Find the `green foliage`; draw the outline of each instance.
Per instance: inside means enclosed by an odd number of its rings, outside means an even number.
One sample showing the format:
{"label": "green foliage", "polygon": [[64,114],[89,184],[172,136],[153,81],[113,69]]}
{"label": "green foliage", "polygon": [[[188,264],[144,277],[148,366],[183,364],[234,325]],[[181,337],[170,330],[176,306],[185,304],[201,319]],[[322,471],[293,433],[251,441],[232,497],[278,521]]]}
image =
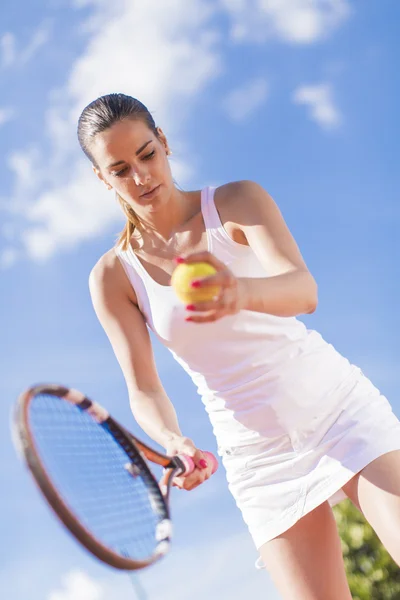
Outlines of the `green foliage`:
{"label": "green foliage", "polygon": [[334,512],[342,542],[343,554],[349,583],[354,600],[400,600],[400,570],[384,548],[369,524],[349,500],[346,500],[334,508]]}

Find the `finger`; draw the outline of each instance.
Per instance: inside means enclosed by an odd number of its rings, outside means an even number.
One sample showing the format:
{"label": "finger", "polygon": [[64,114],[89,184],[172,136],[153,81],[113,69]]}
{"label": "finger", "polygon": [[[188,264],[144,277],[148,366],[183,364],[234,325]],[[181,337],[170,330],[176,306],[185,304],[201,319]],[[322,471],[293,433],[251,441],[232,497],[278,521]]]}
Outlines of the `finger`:
{"label": "finger", "polygon": [[187,477],[186,477],[182,483],[182,488],[189,491],[202,484],[210,476],[206,470],[201,470],[197,469],[197,470]]}
{"label": "finger", "polygon": [[200,303],[191,304],[186,306],[186,310],[190,312],[190,313],[195,312],[202,312],[215,311],[216,307],[216,301],[214,300],[215,301],[198,302]]}
{"label": "finger", "polygon": [[194,489],[203,483],[211,477],[213,468],[211,461],[210,460],[207,469],[197,470],[193,473],[192,473],[190,477],[186,477],[183,485],[183,489],[188,490]]}
{"label": "finger", "polygon": [[192,458],[194,462],[196,467],[201,470],[206,469],[208,466],[208,462],[209,462],[206,454],[204,454],[201,450],[197,449],[193,457]]}
{"label": "finger", "polygon": [[181,489],[184,487],[185,477],[184,477],[178,476],[180,477],[175,477],[172,481],[172,485]]}
{"label": "finger", "polygon": [[198,483],[193,483],[192,485],[184,487],[185,491],[191,491],[196,488],[200,486],[203,482],[196,482]]}
{"label": "finger", "polygon": [[204,278],[196,279],[192,281],[191,286],[195,288],[201,288],[213,286],[217,286],[223,288],[234,288],[236,285],[236,279],[232,273],[226,269],[220,271],[213,275]]}
{"label": "finger", "polygon": [[213,312],[218,311],[226,313],[234,312],[235,307],[236,303],[236,297],[232,290],[228,289],[212,300],[186,305],[186,309],[190,314],[194,312],[202,312],[200,313]]}
{"label": "finger", "polygon": [[191,315],[185,318],[185,321],[197,324],[210,322],[208,323],[214,322],[223,317],[223,316],[227,316],[227,313],[223,313],[219,311],[213,311],[206,314],[198,313]]}
{"label": "finger", "polygon": [[190,305],[187,309],[189,314],[185,320],[196,323],[209,322],[213,322],[225,316],[233,314],[237,312],[235,299],[233,298],[231,294],[225,293],[213,301],[201,303],[197,303],[196,305]]}

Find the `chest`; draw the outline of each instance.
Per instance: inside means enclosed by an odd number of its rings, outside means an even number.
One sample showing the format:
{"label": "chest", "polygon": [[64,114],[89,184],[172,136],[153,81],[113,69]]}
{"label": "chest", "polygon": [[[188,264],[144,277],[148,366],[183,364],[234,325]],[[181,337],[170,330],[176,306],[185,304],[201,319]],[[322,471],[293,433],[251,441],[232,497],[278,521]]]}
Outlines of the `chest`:
{"label": "chest", "polygon": [[207,233],[204,226],[204,222],[201,213],[194,216],[183,230],[174,233],[168,242],[156,243],[148,239],[142,247],[132,244],[135,255],[140,261],[150,277],[156,282],[163,286],[169,286],[171,276],[176,266],[175,258],[179,256],[184,256],[196,252],[206,251],[208,248]]}
{"label": "chest", "polygon": [[[206,230],[202,212],[198,211],[190,220],[182,230],[175,233],[167,243],[160,244],[148,242],[145,246],[141,247],[138,245],[132,244],[135,255],[140,261],[150,277],[156,282],[162,286],[166,286],[170,285],[170,278],[176,266],[175,258],[179,256],[186,256],[190,254],[210,250],[207,231]],[[229,237],[239,243],[243,243],[243,234],[234,223],[230,222],[221,215],[221,223]]]}

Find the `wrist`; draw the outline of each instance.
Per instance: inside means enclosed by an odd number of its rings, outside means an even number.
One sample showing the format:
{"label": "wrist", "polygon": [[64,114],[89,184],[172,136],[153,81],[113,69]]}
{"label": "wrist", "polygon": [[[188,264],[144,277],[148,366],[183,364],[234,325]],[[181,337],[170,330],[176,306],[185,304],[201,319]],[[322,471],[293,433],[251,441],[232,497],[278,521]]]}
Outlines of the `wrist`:
{"label": "wrist", "polygon": [[250,278],[241,277],[237,278],[238,292],[238,298],[239,310],[250,310]]}
{"label": "wrist", "polygon": [[162,446],[165,448],[174,444],[180,440],[184,437],[179,431],[179,433],[173,430],[169,430],[168,428],[163,428],[161,432],[162,440]]}

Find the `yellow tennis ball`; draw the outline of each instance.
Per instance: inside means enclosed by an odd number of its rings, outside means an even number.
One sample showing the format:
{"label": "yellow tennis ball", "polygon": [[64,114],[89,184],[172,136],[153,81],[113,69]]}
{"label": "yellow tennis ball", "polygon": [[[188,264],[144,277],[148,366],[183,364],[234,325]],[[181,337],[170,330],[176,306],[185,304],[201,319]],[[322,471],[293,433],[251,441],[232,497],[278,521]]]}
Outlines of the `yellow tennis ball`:
{"label": "yellow tennis ball", "polygon": [[219,294],[220,290],[220,286],[209,286],[202,288],[195,288],[191,287],[191,283],[195,280],[201,279],[213,275],[218,271],[209,263],[201,262],[196,263],[182,263],[177,266],[174,271],[171,278],[171,284],[178,298],[184,303],[192,303],[209,301]]}

